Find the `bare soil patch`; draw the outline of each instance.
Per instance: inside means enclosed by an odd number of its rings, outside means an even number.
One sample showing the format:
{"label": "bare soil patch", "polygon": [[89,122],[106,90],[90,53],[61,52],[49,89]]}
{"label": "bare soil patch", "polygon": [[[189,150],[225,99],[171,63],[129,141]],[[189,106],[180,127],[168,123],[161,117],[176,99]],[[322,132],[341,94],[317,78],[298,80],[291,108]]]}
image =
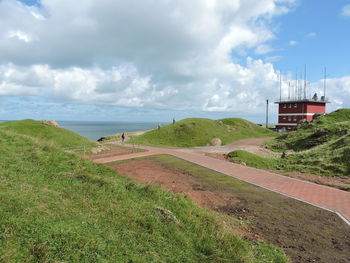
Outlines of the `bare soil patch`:
{"label": "bare soil patch", "polygon": [[110,166],[122,174],[132,178],[142,183],[156,185],[168,189],[173,193],[187,196],[193,200],[197,204],[210,209],[217,209],[220,207],[228,205],[233,205],[238,201],[233,194],[220,192],[220,191],[207,190],[200,185],[195,179],[189,176],[162,166],[153,160],[149,159],[141,159],[115,164]]}
{"label": "bare soil patch", "polygon": [[169,156],[155,156],[118,163],[109,164],[109,166],[124,175],[135,179],[140,182],[157,185],[168,189],[174,193],[186,195],[199,205],[236,218],[248,223],[248,227],[243,231],[237,227],[237,232],[248,239],[255,240],[263,239],[282,248],[294,263],[307,263],[311,262],[326,263],[350,263],[350,228],[337,215],[292,199],[240,181],[235,179]]}
{"label": "bare soil patch", "polygon": [[109,150],[102,152],[94,154],[84,156],[84,158],[91,160],[92,160],[109,157],[133,153],[133,150],[128,148],[121,147],[109,145],[106,145],[104,146],[109,148]]}
{"label": "bare soil patch", "polygon": [[318,184],[332,187],[337,188],[343,190],[350,191],[350,177],[328,177],[310,174],[294,172],[288,172],[283,174],[293,178],[294,178],[311,182]]}
{"label": "bare soil patch", "polygon": [[229,161],[228,156],[227,154],[223,153],[205,153],[206,157],[207,156],[221,160]]}

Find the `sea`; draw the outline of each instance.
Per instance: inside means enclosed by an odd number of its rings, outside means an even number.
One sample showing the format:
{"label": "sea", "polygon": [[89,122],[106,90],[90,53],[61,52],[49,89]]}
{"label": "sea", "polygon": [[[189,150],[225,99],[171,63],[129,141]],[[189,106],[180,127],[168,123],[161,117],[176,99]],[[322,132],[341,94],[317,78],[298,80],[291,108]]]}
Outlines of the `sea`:
{"label": "sea", "polygon": [[61,127],[79,134],[91,140],[95,141],[102,137],[119,133],[124,133],[139,131],[143,131],[157,128],[158,123],[163,126],[169,123],[149,122],[118,122],[96,121],[56,121]]}
{"label": "sea", "polygon": [[169,124],[170,123],[158,122],[122,122],[100,121],[56,121],[61,127],[79,134],[91,140],[95,141],[102,137],[115,134],[124,132],[126,133],[131,132],[148,130],[157,128],[158,123],[162,126]]}

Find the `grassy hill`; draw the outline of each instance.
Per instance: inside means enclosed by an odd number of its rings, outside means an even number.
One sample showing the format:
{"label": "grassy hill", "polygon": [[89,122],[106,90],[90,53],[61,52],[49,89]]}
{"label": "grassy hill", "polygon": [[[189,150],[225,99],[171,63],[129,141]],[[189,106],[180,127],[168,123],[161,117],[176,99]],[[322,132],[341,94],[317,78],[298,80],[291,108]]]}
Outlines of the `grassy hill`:
{"label": "grassy hill", "polygon": [[300,151],[306,150],[329,143],[334,142],[340,138],[349,134],[350,132],[350,109],[342,109],[325,115],[317,117],[314,121],[302,124],[298,130],[280,136],[270,143],[269,145],[272,150],[279,151],[289,150]]}
{"label": "grassy hill", "polygon": [[204,146],[209,143],[215,137],[220,138],[223,144],[227,144],[240,139],[250,138],[275,136],[276,133],[245,120],[237,118],[230,118],[219,120],[215,120],[199,118],[192,118],[188,119],[185,119],[169,125],[153,130],[147,132],[142,135],[134,137],[131,141],[132,143],[148,145],[158,145],[183,147]]}
{"label": "grassy hill", "polygon": [[271,142],[269,146],[272,150],[282,152],[280,151],[292,150],[297,153],[287,155],[287,158],[270,158],[258,156],[242,151],[231,153],[232,160],[239,162],[243,162],[257,168],[268,169],[282,171],[296,171],[328,176],[350,176],[350,109],[342,109],[320,117],[311,122],[303,124],[298,130],[280,136]]}
{"label": "grassy hill", "polygon": [[48,142],[58,147],[62,147],[68,149],[74,149],[86,147],[86,149],[92,148],[97,146],[97,143],[91,141],[84,137],[63,128],[59,128],[46,124],[42,123],[41,121],[37,121],[29,119],[18,121],[12,121],[0,123],[0,130],[5,131],[9,131],[13,133],[16,133],[29,136],[41,142]]}
{"label": "grassy hill", "polygon": [[229,223],[224,225],[218,214],[198,207],[185,197],[173,195],[166,191],[156,187],[138,184],[129,179],[119,176],[113,171],[102,165],[98,165],[83,159],[76,155],[65,152],[61,147],[66,145],[62,137],[71,142],[79,138],[71,136],[62,129],[50,127],[38,134],[34,132],[38,124],[28,120],[23,122],[3,124],[0,131],[0,262],[244,262],[288,262],[280,250],[266,244],[245,241],[233,233]]}

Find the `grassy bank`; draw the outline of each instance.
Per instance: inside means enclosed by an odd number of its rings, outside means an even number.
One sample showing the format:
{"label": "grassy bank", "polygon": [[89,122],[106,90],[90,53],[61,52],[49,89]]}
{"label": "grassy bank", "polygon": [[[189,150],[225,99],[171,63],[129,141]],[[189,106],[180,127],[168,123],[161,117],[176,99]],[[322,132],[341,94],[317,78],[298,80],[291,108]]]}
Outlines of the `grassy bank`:
{"label": "grassy bank", "polygon": [[248,138],[268,137],[277,135],[273,132],[243,119],[234,118],[222,119],[217,121],[209,119],[193,118],[179,121],[174,124],[172,124],[153,130],[147,132],[139,136],[132,137],[131,143],[141,144],[145,145],[166,146],[184,147],[203,146],[209,144],[213,138],[220,138],[223,144],[227,144],[237,140]]}
{"label": "grassy bank", "polygon": [[[214,213],[200,208],[184,197],[173,195],[166,191],[155,187],[138,184],[119,175],[102,165],[98,165],[62,150],[62,146],[66,145],[60,128],[50,134],[51,127],[43,127],[44,131],[38,134],[33,129],[31,121],[24,122],[7,124],[0,128],[0,262],[7,262],[287,262],[282,253],[274,247],[261,243],[251,243],[244,241],[218,220]],[[67,135],[67,140],[76,140]],[[23,127],[28,122],[30,127]]]}
{"label": "grassy bank", "polygon": [[46,142],[57,147],[68,149],[83,149],[84,145],[87,150],[97,146],[97,143],[91,141],[84,137],[63,128],[59,128],[49,125],[45,124],[40,121],[36,121],[30,119],[19,121],[12,121],[0,123],[0,131],[8,131],[22,135],[26,135],[36,139],[37,141],[42,142]]}
{"label": "grassy bank", "polygon": [[320,117],[309,123],[303,123],[298,130],[282,135],[271,141],[268,145],[270,149],[277,152],[288,151],[293,151],[282,158],[275,156],[271,158],[259,156],[242,151],[231,152],[230,157],[234,162],[243,163],[253,167],[284,172],[302,172],[331,177],[336,176],[350,176],[350,109],[343,109]]}

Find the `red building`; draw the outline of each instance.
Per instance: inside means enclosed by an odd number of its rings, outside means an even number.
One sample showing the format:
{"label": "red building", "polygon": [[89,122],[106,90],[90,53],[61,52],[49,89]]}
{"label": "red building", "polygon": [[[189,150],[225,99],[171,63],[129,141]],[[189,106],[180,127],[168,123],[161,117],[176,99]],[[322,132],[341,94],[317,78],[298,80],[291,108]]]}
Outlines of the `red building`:
{"label": "red building", "polygon": [[312,99],[288,100],[284,100],[274,102],[279,105],[278,123],[276,126],[277,131],[289,131],[294,130],[299,122],[303,120],[311,121],[316,113],[325,113],[326,109],[326,103],[328,103],[322,95],[321,100],[317,99],[316,93]]}

